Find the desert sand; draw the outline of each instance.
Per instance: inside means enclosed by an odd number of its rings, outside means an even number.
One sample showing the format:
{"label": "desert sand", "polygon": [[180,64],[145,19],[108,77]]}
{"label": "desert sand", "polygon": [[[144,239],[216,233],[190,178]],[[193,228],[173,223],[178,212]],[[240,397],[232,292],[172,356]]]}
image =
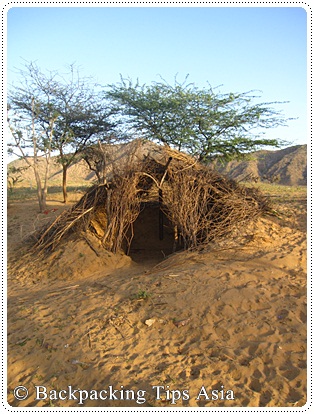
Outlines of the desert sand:
{"label": "desert sand", "polygon": [[[46,214],[38,214],[35,200],[13,201],[8,209],[8,403],[15,407],[168,407],[301,407],[307,403],[307,354],[306,198],[292,196],[275,206],[280,217],[264,217],[251,227],[241,241],[220,243],[205,250],[190,252],[179,252],[163,260],[155,254],[133,258],[108,254],[97,255],[84,241],[70,243],[56,254],[49,258],[22,257],[29,250],[24,238],[41,224],[60,213],[66,207],[52,196]],[[19,386],[28,388],[28,397],[19,401],[14,396],[14,389]]]}

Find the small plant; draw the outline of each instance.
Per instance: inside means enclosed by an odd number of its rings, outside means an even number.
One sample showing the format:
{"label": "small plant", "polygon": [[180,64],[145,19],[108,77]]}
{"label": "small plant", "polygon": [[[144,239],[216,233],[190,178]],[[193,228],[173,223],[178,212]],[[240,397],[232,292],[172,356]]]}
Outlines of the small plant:
{"label": "small plant", "polygon": [[150,294],[144,290],[140,289],[137,294],[137,299],[148,299],[150,296]]}
{"label": "small plant", "polygon": [[44,338],[36,338],[36,344],[40,346],[41,347],[42,347],[44,342]]}

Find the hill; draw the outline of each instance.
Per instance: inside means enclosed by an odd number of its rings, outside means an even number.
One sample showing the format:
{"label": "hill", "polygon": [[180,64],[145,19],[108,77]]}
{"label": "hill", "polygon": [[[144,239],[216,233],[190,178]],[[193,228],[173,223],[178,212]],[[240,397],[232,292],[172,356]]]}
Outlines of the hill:
{"label": "hill", "polygon": [[298,145],[275,151],[262,150],[251,154],[250,159],[243,161],[231,161],[224,165],[215,164],[215,169],[222,173],[227,175],[232,178],[238,180],[244,180],[248,177],[256,181],[263,181],[285,185],[307,185],[307,145]]}

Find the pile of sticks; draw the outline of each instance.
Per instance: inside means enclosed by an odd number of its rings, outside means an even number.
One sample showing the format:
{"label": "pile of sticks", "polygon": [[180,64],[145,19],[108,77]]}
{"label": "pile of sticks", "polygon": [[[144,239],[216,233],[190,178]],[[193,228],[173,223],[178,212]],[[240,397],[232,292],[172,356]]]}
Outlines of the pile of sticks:
{"label": "pile of sticks", "polygon": [[185,249],[192,249],[233,234],[234,230],[241,229],[264,213],[270,210],[268,199],[256,189],[249,188],[223,176],[206,166],[199,164],[192,158],[165,148],[165,156],[163,161],[148,158],[139,163],[130,163],[123,172],[115,175],[110,183],[95,185],[69,210],[60,215],[55,221],[47,225],[37,234],[35,248],[41,251],[52,251],[69,233],[93,233],[99,240],[104,248],[115,253],[125,245],[130,246],[133,236],[133,224],[140,213],[144,202],[156,201],[160,203],[160,207],[170,220],[174,227],[176,232],[181,235]]}

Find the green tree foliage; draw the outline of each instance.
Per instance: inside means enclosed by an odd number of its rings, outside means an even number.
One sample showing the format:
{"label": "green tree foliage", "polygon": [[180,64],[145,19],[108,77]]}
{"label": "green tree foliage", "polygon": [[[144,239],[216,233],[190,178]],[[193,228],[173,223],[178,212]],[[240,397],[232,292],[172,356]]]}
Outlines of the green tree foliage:
{"label": "green tree foliage", "polygon": [[58,88],[55,92],[55,103],[59,116],[56,122],[54,133],[54,148],[58,150],[59,155],[58,158],[63,170],[63,177],[62,182],[64,202],[66,202],[67,198],[66,184],[67,170],[78,158],[87,147],[98,142],[111,142],[117,137],[114,133],[115,124],[109,120],[111,114],[107,104],[102,95],[91,83],[91,80],[87,78],[81,78],[79,72],[75,70],[75,66],[71,66],[70,76],[66,77],[70,80],[59,83]]}
{"label": "green tree foliage", "polygon": [[130,80],[121,78],[121,83],[109,86],[106,96],[113,101],[113,108],[118,116],[122,116],[131,134],[135,131],[148,139],[152,139],[199,157],[202,162],[217,157],[228,160],[258,149],[264,146],[279,146],[283,143],[276,139],[268,139],[265,135],[265,130],[287,124],[280,112],[271,107],[278,102],[268,103],[252,103],[257,97],[252,92],[223,94],[210,87],[201,89],[190,83],[185,82],[181,84],[176,81],[173,86],[164,81],[152,83],[151,85],[141,85]]}

